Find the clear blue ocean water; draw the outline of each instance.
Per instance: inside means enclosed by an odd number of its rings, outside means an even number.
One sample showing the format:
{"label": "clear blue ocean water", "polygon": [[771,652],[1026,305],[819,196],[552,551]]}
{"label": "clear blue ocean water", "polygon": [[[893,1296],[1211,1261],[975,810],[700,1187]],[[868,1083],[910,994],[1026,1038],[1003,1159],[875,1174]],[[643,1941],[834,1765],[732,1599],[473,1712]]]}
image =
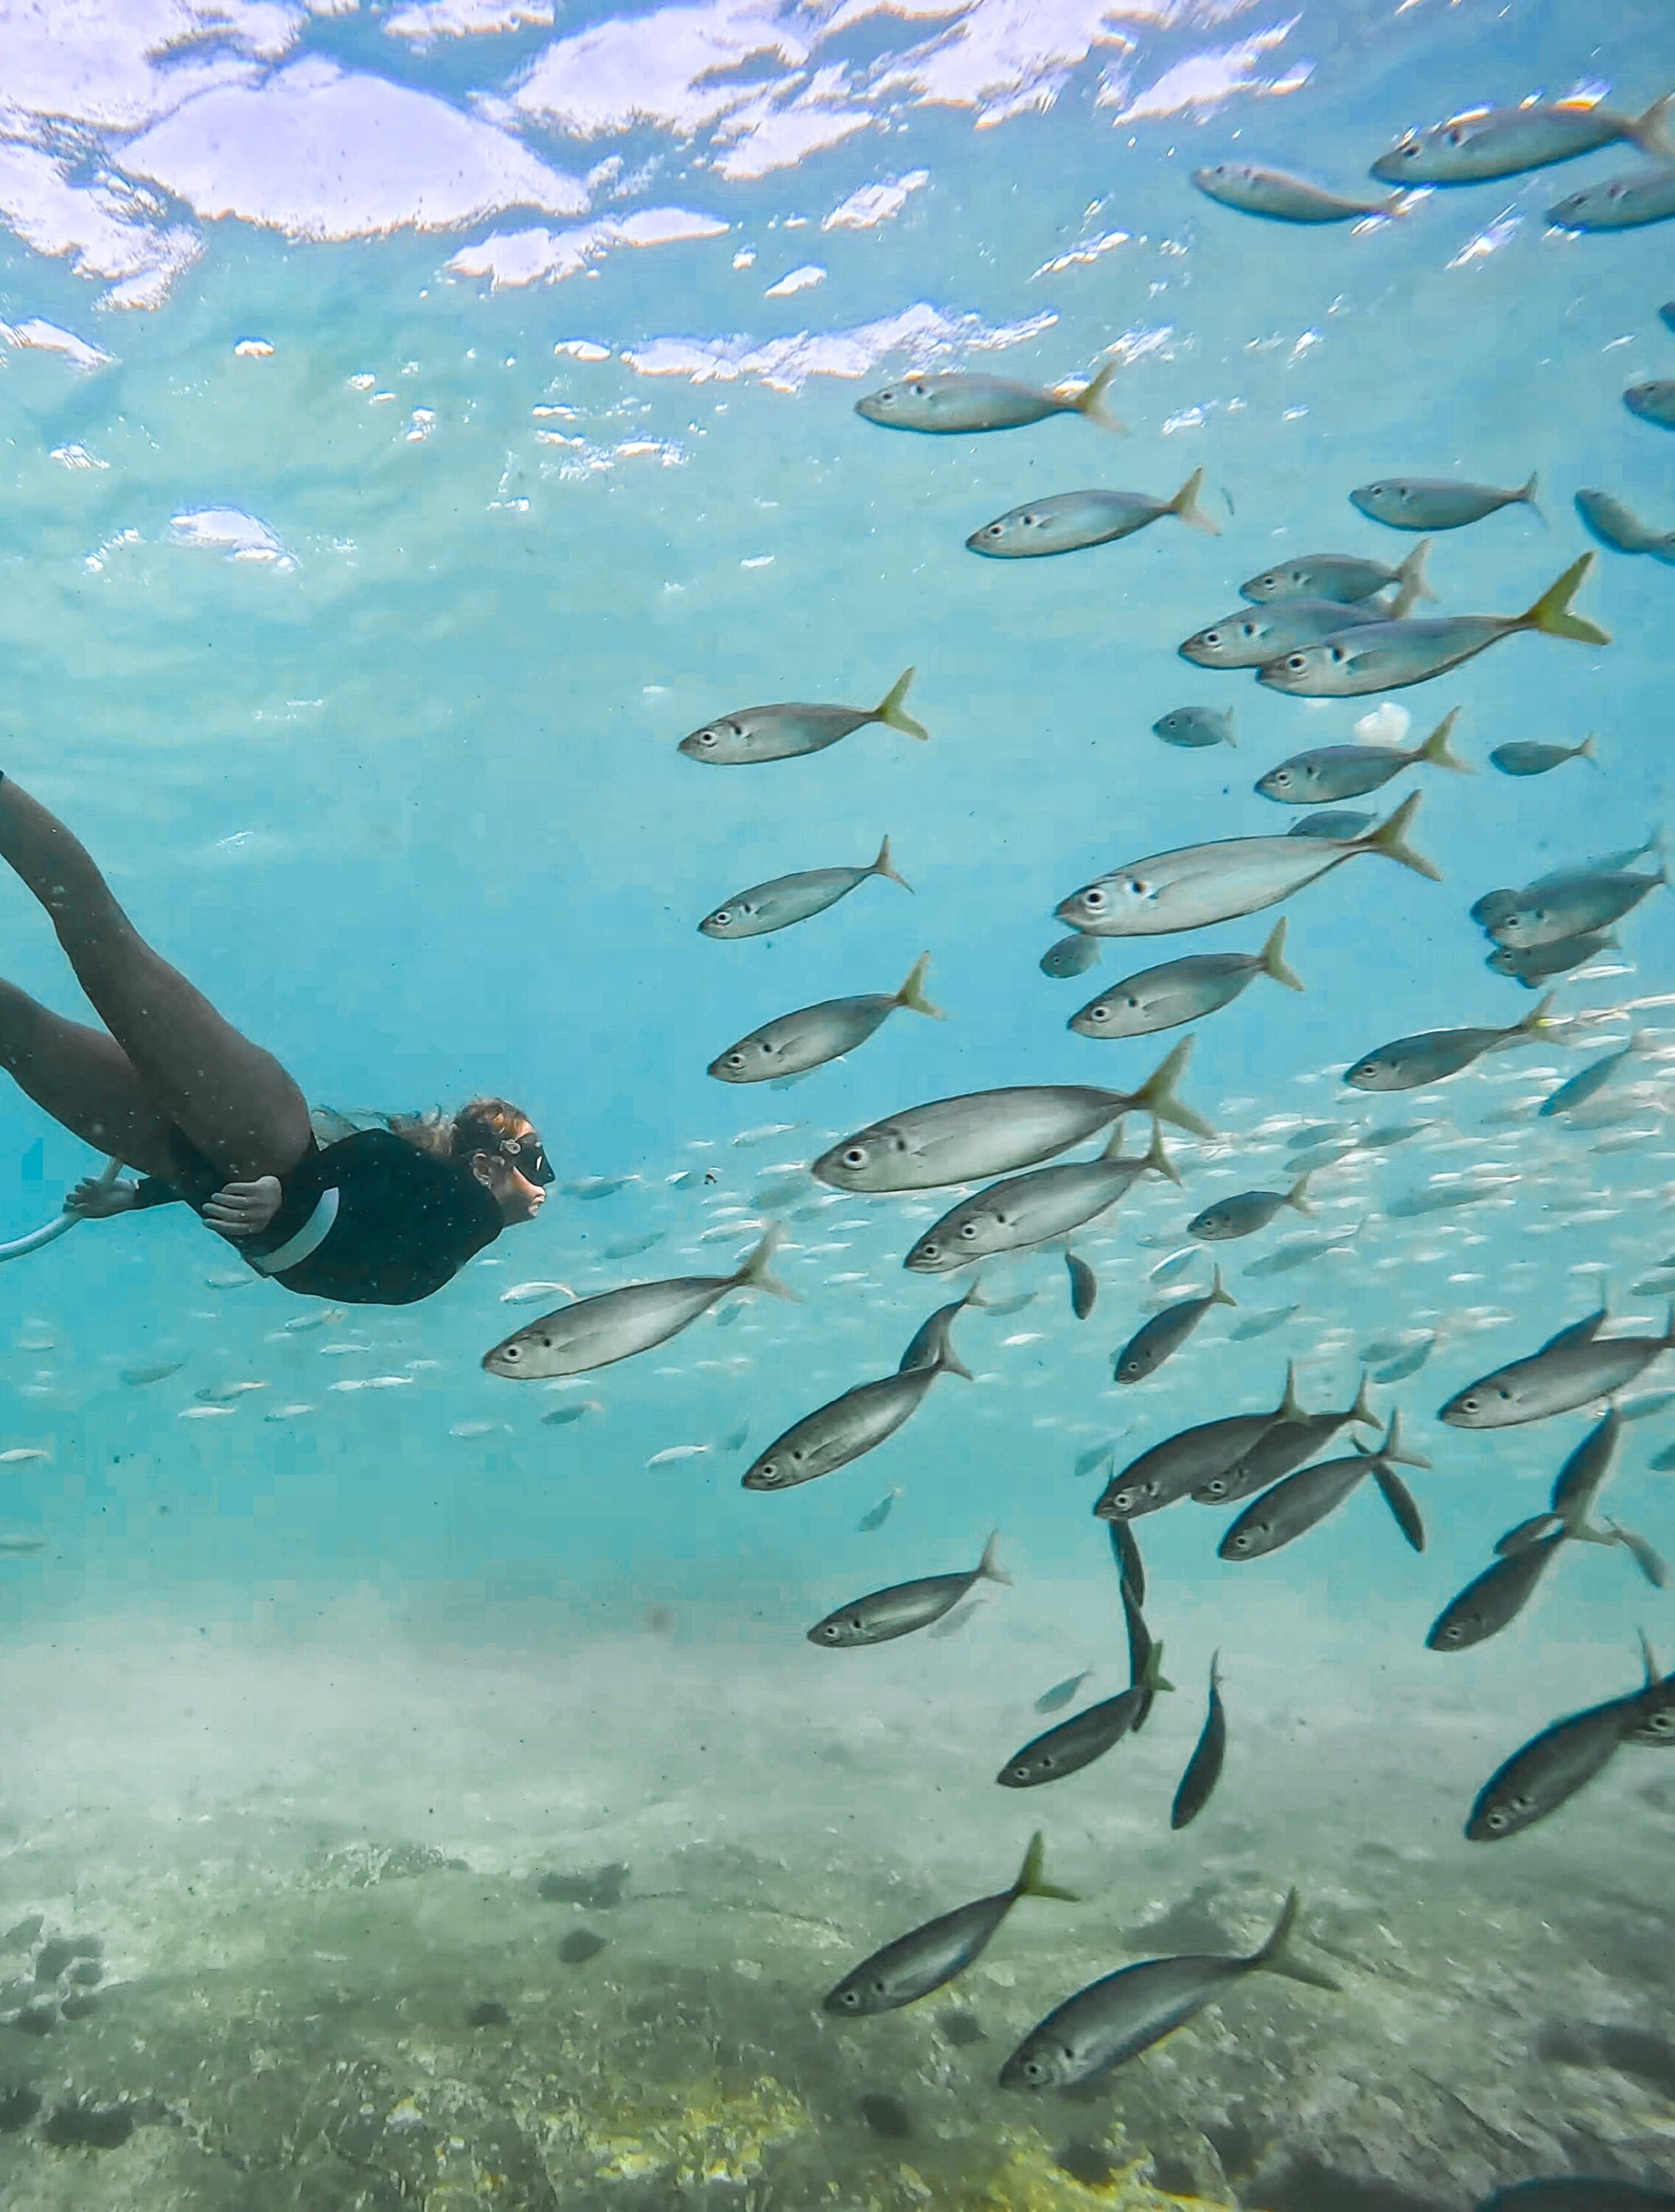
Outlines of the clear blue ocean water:
{"label": "clear blue ocean water", "polygon": [[[331,1314],[257,1279],[184,1209],[82,1226],[0,1272],[0,2011],[28,2012],[39,1943],[87,1929],[105,1947],[106,1985],[49,2033],[0,2028],[0,2095],[117,2108],[138,2121],[104,2151],[52,2140],[46,2118],[0,2128],[0,2206],[1244,2205],[1253,2212],[1461,2212],[1498,2184],[1570,2171],[1672,2183],[1671,2057],[1633,2068],[1586,2041],[1667,2023],[1671,1794],[1654,1753],[1626,1751],[1538,1833],[1491,1850],[1460,1834],[1472,1792],[1499,1759],[1558,1714],[1634,1686],[1642,1627],[1667,1667],[1672,1620],[1625,1550],[1570,1547],[1531,1609],[1480,1649],[1438,1657],[1423,1639],[1511,1523],[1538,1511],[1587,1410],[1497,1436],[1441,1425],[1453,1391],[1608,1303],[1661,1328],[1675,1194],[1668,1134],[1675,924],[1657,891],[1619,926],[1620,949],[1559,982],[1564,1027],[1441,1085],[1367,1097],[1341,1072],[1374,1046],[1435,1027],[1508,1024],[1534,1000],[1500,975],[1466,908],[1490,888],[1636,846],[1667,813],[1667,565],[1602,550],[1580,601],[1608,647],[1516,637],[1451,675],[1380,696],[1306,703],[1189,666],[1174,649],[1285,555],[1411,541],[1356,514],[1350,488],[1387,475],[1462,476],[1540,498],[1437,535],[1429,573],[1446,611],[1515,614],[1592,544],[1572,502],[1601,488],[1675,532],[1667,434],[1623,404],[1624,387],[1675,373],[1670,238],[1660,228],[1577,237],[1549,228],[1563,192],[1644,164],[1624,146],[1564,167],[1425,196],[1400,221],[1304,228],[1213,204],[1197,166],[1252,160],[1345,189],[1397,135],[1489,103],[1587,93],[1636,112],[1675,82],[1675,23],[1658,0],[770,0],[589,12],[436,0],[408,7],[85,0],[0,9],[0,768],[61,813],[144,931],[312,1099],[342,1109],[451,1107],[481,1091],[526,1108],[561,1181],[539,1219],[419,1308]],[[1107,945],[1070,981],[1041,975],[1055,902],[1106,869],[1180,845],[1290,825],[1252,781],[1290,751],[1356,738],[1417,740],[1457,708],[1472,779],[1411,770],[1362,810],[1423,790],[1413,838],[1441,881],[1357,860],[1281,909],[1297,996],[1262,981],[1197,1026],[1182,1091],[1219,1133],[1181,1139],[1182,1188],[1145,1184],[1078,1238],[1099,1302],[1072,1318],[1059,1249],[988,1270],[956,1330],[974,1382],[944,1381],[877,1454],[783,1498],[737,1480],[789,1422],[895,1364],[942,1289],[901,1256],[952,1196],[849,1197],[802,1172],[842,1134],[900,1107],[996,1085],[1133,1085],[1176,1036],[1095,1044],[1067,1018],[1095,991],[1155,959],[1255,949],[1275,915]],[[1277,1403],[1289,1358],[1309,1407],[1345,1405],[1372,1364],[1436,1339],[1409,1378],[1374,1389],[1431,1462],[1415,1493],[1429,1547],[1416,1558],[1369,1489],[1293,1550],[1243,1568],[1215,1557],[1221,1522],[1193,1504],[1137,1524],[1174,1695],[1138,1742],[1023,1806],[989,1778],[1036,1727],[1032,1701],[1092,1665],[1091,1692],[1127,1679],[1107,1533],[1077,1455],[1115,1438],[1118,1462],[1196,1419]],[[1111,2079],[1094,2102],[1045,2112],[995,2087],[998,2060],[1050,2004],[1150,1952],[1249,1945],[1295,1881],[1347,1994],[1266,1983]],[[634,1361],[559,1388],[482,1370],[501,1336],[543,1310],[638,1277],[726,1271],[773,1220],[796,1304],[740,1299]],[[1004,1886],[1036,1818],[1088,1902],[1023,1907],[965,1985],[882,2022],[818,2017],[848,1963],[930,1913]],[[1238,1305],[1155,1376],[1115,1389],[1108,1369],[1212,1197],[1284,1187],[1312,1142],[1315,1213],[1221,1249]],[[974,368],[1045,386],[1121,363],[1121,439],[1073,416],[982,438],[887,434],[854,402],[912,369]],[[707,1064],[768,1017],[832,996],[892,989],[927,949],[941,1024],[899,1014],[842,1060],[786,1088],[724,1086]],[[1062,561],[975,559],[962,540],[1033,497],[1105,485],[1166,497],[1195,469],[1218,537],[1165,522]],[[968,1626],[869,1652],[828,1654],[803,1632],[845,1598],[973,1563],[992,1528],[1013,1583]],[[872,703],[903,671],[924,744],[880,726],[806,758],[723,773],[677,741],[749,702]],[[780,935],[719,944],[695,925],[728,894],[802,868],[865,862],[885,835],[911,886],[865,885]],[[50,1219],[97,1157],[0,1088],[0,1236]],[[1663,1552],[1675,1547],[1674,1437],[1651,1366],[1605,1506]],[[1226,1778],[1202,1821],[1171,1838],[1168,1796],[1200,1719],[1212,1650],[1230,1712]],[[62,953],[25,892],[0,880],[4,975],[85,1018]],[[611,1948],[573,1969],[555,1948],[580,1906],[537,1896],[542,1870],[632,1869],[628,1898],[593,1914]],[[1634,1030],[1644,1044],[1587,1115],[1537,1120],[1548,1091]],[[1233,706],[1237,748],[1172,749],[1150,726],[1173,708]],[[1587,762],[1514,781],[1487,764],[1512,739],[1599,744]],[[1267,1280],[1243,1271],[1289,1238],[1357,1233]],[[933,2017],[968,1997],[985,2040],[956,2044]],[[243,2100],[258,2021],[273,2095]]]}

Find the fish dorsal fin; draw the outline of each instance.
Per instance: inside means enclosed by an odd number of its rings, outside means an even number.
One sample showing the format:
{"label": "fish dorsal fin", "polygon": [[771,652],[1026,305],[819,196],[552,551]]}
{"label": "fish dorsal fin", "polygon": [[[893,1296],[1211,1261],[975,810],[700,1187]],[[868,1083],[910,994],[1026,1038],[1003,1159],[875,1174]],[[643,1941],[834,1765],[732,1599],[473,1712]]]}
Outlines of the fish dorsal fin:
{"label": "fish dorsal fin", "polygon": [[1545,1352],[1571,1346],[1577,1346],[1592,1341],[1608,1318],[1608,1309],[1602,1307],[1581,1321],[1569,1325],[1554,1334],[1539,1348]]}
{"label": "fish dorsal fin", "polygon": [[1285,1386],[1281,1404],[1275,1416],[1276,1423],[1294,1420],[1302,1416],[1303,1410],[1296,1394],[1296,1376],[1295,1362],[1288,1362]]}

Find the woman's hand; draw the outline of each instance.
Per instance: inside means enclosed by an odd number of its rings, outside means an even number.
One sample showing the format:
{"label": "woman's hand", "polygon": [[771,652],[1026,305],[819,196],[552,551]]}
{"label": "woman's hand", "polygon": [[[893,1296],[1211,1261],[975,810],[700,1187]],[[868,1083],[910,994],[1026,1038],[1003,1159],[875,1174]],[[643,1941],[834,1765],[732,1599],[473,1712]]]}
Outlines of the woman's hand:
{"label": "woman's hand", "polygon": [[205,1223],[230,1241],[240,1241],[259,1234],[268,1228],[278,1210],[282,1193],[278,1179],[270,1176],[252,1181],[231,1182],[216,1191],[204,1204],[202,1217]]}
{"label": "woman's hand", "polygon": [[132,1209],[138,1194],[135,1184],[121,1181],[110,1182],[89,1177],[80,1182],[64,1200],[64,1211],[82,1219],[109,1218]]}

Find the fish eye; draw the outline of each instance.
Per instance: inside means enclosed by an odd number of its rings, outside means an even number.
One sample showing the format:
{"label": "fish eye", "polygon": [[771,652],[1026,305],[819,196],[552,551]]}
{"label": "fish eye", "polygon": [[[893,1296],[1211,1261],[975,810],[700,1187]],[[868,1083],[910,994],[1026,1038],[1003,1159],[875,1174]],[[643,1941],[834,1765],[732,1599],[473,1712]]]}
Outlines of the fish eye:
{"label": "fish eye", "polygon": [[1023,2069],[1029,2079],[1033,2081],[1039,2081],[1044,2078],[1046,2070],[1038,2060],[1027,2061]]}
{"label": "fish eye", "polygon": [[836,1643],[841,1632],[841,1625],[834,1622],[828,1622],[822,1625],[821,1633],[828,1643]]}
{"label": "fish eye", "polygon": [[1222,642],[1222,636],[1220,631],[1212,629],[1203,634],[1200,641],[1205,647],[1213,649],[1218,649]]}
{"label": "fish eye", "polygon": [[713,927],[725,927],[730,924],[732,918],[731,909],[725,908],[712,915],[709,921]]}
{"label": "fish eye", "polygon": [[1491,1831],[1497,1833],[1502,1832],[1508,1826],[1508,1814],[1503,1810],[1497,1808],[1486,1814],[1484,1825]]}
{"label": "fish eye", "polygon": [[503,1347],[501,1358],[508,1363],[515,1363],[521,1356],[521,1349],[516,1343]]}
{"label": "fish eye", "polygon": [[1096,912],[1102,910],[1106,903],[1106,894],[1098,885],[1088,889],[1083,895],[1082,902],[1088,910]]}
{"label": "fish eye", "polygon": [[763,1480],[770,1481],[777,1479],[777,1463],[772,1461],[765,1461],[759,1463],[756,1470],[757,1476]]}
{"label": "fish eye", "polygon": [[726,1055],[725,1065],[734,1069],[741,1069],[746,1065],[743,1052],[734,1051]]}
{"label": "fish eye", "polygon": [[1001,520],[998,520],[986,528],[983,534],[992,539],[998,539],[1004,536],[1004,525]]}
{"label": "fish eye", "polygon": [[1307,656],[1300,653],[1296,653],[1287,657],[1284,665],[1294,673],[1305,672],[1308,665]]}
{"label": "fish eye", "polygon": [[974,1237],[978,1232],[974,1220],[968,1220],[961,1224],[959,1232],[961,1237],[968,1241]]}
{"label": "fish eye", "polygon": [[1089,1008],[1084,1018],[1091,1023],[1102,1023],[1109,1019],[1109,1008],[1101,1002]]}
{"label": "fish eye", "polygon": [[919,1246],[916,1256],[925,1261],[934,1261],[940,1255],[940,1248],[932,1242],[927,1240]]}
{"label": "fish eye", "polygon": [[868,1156],[865,1147],[859,1146],[850,1146],[841,1156],[841,1164],[852,1169],[859,1169],[866,1164]]}
{"label": "fish eye", "polygon": [[860,2001],[859,1990],[847,1989],[840,1993],[840,2002],[852,2008],[858,2006]]}

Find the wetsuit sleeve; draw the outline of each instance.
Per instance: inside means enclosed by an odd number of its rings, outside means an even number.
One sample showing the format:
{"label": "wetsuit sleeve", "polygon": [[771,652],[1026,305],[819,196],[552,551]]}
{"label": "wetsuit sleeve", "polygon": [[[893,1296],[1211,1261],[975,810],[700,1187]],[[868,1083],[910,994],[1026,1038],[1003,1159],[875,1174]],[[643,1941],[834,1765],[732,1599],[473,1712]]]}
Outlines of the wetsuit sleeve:
{"label": "wetsuit sleeve", "polygon": [[171,1183],[161,1177],[141,1177],[136,1187],[136,1196],[132,1211],[167,1204],[185,1202],[183,1194]]}

